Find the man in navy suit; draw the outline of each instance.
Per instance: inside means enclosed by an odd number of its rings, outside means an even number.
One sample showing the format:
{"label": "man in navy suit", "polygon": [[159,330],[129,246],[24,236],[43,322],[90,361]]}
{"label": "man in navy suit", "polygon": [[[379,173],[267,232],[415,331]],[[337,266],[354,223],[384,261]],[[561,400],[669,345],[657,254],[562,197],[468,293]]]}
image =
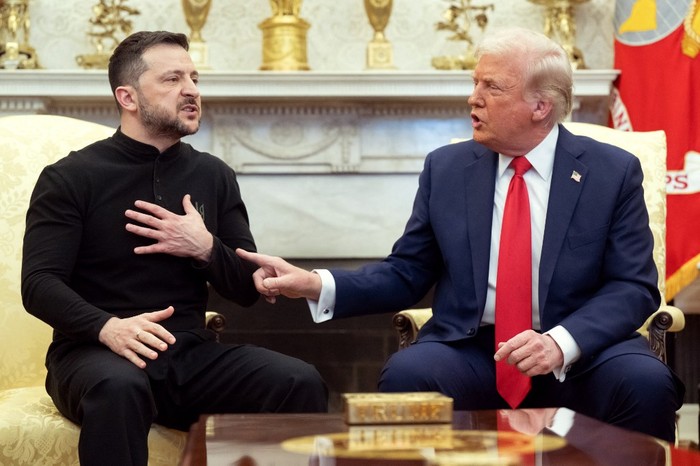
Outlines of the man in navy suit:
{"label": "man in navy suit", "polygon": [[[572,110],[572,69],[564,50],[544,35],[521,29],[509,29],[487,37],[477,50],[478,64],[473,74],[475,88],[469,98],[474,139],[439,148],[427,156],[411,216],[388,258],[355,271],[335,270],[303,271],[276,257],[238,251],[240,256],[261,266],[255,275],[257,289],[271,302],[278,295],[307,298],[315,321],[372,313],[397,311],[415,305],[434,285],[433,316],[420,331],[417,343],[389,358],[378,383],[381,391],[438,391],[454,398],[455,409],[494,409],[508,407],[496,390],[496,362],[505,361],[530,378],[532,387],[520,407],[562,406],[613,424],[672,441],[675,435],[675,411],[681,406],[684,388],[667,366],[651,352],[645,339],[635,332],[660,305],[648,215],[643,197],[641,164],[635,156],[621,149],[571,134],[560,124]],[[531,213],[532,257],[532,327],[505,341],[494,341],[495,299],[497,287],[511,287],[514,283],[496,283],[501,225],[506,194],[514,170],[508,166],[515,157],[525,157],[533,167],[525,175]]]}

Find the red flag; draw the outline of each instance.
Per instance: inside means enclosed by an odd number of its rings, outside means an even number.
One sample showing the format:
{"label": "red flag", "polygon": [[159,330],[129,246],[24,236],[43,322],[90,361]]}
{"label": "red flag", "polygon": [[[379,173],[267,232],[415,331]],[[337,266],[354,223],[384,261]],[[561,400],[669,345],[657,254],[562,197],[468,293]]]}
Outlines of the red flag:
{"label": "red flag", "polygon": [[622,71],[617,81],[611,115],[613,126],[625,130],[643,131],[664,130],[668,141],[667,166],[667,231],[666,298],[669,299],[698,276],[697,266],[700,256],[700,0],[617,0],[615,14],[615,68]]}

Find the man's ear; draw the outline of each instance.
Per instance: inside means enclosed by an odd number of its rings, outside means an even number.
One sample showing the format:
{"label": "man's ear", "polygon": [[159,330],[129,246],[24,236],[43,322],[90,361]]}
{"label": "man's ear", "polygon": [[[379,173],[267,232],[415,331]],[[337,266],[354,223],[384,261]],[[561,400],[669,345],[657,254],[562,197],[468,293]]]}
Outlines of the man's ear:
{"label": "man's ear", "polygon": [[539,99],[535,103],[532,119],[536,122],[547,121],[550,117],[553,110],[552,102]]}
{"label": "man's ear", "polygon": [[133,111],[137,109],[138,105],[138,98],[136,94],[135,89],[131,86],[120,86],[115,89],[115,96],[116,100],[122,109],[129,111]]}

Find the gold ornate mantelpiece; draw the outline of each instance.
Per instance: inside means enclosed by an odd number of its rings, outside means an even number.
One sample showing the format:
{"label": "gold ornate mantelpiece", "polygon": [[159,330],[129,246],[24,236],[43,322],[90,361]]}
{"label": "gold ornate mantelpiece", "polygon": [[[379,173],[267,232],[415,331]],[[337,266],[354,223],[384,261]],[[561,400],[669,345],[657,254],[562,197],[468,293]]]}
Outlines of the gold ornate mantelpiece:
{"label": "gold ornate mantelpiece", "polygon": [[93,53],[76,55],[76,63],[86,69],[106,69],[111,55],[114,50],[121,41],[132,32],[133,26],[130,16],[139,15],[139,10],[125,4],[127,0],[101,0],[92,7],[93,16],[89,18],[89,27],[87,34],[95,50]]}
{"label": "gold ornate mantelpiece", "polygon": [[260,70],[267,71],[306,71],[310,69],[307,60],[307,49],[306,34],[310,24],[299,16],[302,0],[269,0],[272,11],[272,16],[263,21],[259,26],[263,33],[263,60]]}
{"label": "gold ornate mantelpiece", "polygon": [[201,70],[210,68],[208,53],[209,55],[208,46],[204,40],[201,32],[205,24],[212,4],[212,0],[182,0],[182,6],[186,21],[190,29],[189,40],[190,40],[189,51],[196,66]]}
{"label": "gold ornate mantelpiece", "polygon": [[0,0],[0,68],[7,69],[35,69],[40,68],[36,51],[29,43],[30,21],[29,0]]}
{"label": "gold ornate mantelpiece", "polygon": [[[202,130],[188,139],[197,147],[217,155],[237,170],[259,250],[292,258],[372,258],[385,256],[402,230],[411,207],[417,179],[427,152],[455,137],[470,137],[471,129],[466,100],[473,86],[469,71],[389,72],[384,71],[334,72],[202,72],[200,84],[204,105]],[[104,70],[53,71],[49,70],[0,71],[0,114],[41,113],[59,114],[117,126],[118,118]],[[610,85],[618,73],[610,70],[575,71],[576,98],[581,104],[573,119],[605,123]]]}

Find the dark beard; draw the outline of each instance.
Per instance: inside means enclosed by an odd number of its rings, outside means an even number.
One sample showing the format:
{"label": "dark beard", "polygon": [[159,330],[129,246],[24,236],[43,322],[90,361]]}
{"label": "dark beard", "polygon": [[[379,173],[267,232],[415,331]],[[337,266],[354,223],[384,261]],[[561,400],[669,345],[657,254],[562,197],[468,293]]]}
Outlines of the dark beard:
{"label": "dark beard", "polygon": [[[189,128],[175,116],[171,117],[163,110],[157,107],[153,106],[142,98],[139,103],[142,123],[149,133],[154,136],[178,139],[197,132],[200,126],[193,130]],[[196,105],[195,99],[189,99],[178,106],[178,110],[185,105]]]}

